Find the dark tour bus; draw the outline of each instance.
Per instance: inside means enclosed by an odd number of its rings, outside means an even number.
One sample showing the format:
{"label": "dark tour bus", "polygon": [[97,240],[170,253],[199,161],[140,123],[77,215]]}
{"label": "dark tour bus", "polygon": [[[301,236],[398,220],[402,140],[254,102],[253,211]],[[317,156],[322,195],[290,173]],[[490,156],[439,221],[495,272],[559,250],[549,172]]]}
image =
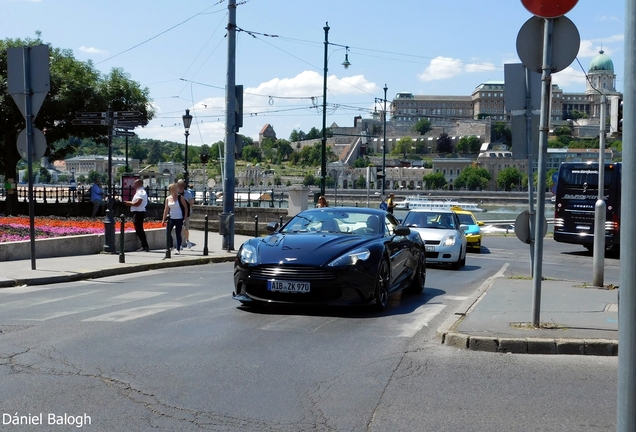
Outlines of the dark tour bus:
{"label": "dark tour bus", "polygon": [[[558,242],[580,244],[589,250],[593,250],[594,230],[595,204],[598,198],[598,163],[571,162],[562,164],[559,171],[556,192],[554,230],[554,239]],[[606,204],[605,244],[606,248],[618,248],[620,241],[621,163],[606,163],[605,167],[604,184],[604,197]]]}

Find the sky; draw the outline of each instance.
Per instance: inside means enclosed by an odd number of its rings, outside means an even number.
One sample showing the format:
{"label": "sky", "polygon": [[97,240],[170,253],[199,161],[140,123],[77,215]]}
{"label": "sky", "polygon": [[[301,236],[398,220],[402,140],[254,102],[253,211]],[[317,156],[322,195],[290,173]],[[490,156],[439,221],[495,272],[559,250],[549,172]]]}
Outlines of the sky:
{"label": "sky", "polygon": [[[329,22],[329,63],[327,125],[352,126],[354,116],[369,117],[384,96],[383,87],[388,86],[387,99],[402,91],[432,95],[469,95],[480,83],[490,80],[503,81],[503,64],[520,62],[516,49],[516,38],[521,26],[532,16],[518,0],[391,0],[238,0],[236,68],[236,83],[244,86],[244,125],[239,132],[256,139],[261,128],[268,123],[273,126],[279,138],[288,138],[293,129],[307,130],[322,126],[322,96],[325,23]],[[135,130],[140,137],[185,142],[181,117],[188,108],[194,117],[189,138],[190,145],[210,144],[224,139],[225,121],[224,107],[227,60],[227,0],[107,0],[1,0],[0,38],[27,38],[40,31],[44,42],[56,47],[72,50],[77,60],[92,61],[98,70],[106,74],[113,68],[122,68],[132,79],[149,88],[156,116],[145,128]],[[581,42],[578,59],[586,72],[591,60],[601,48],[612,58],[617,76],[617,90],[623,91],[624,43],[624,2],[619,0],[581,0],[567,15],[579,29]],[[585,77],[578,61],[552,78],[564,91],[579,92],[585,90]],[[349,69],[342,68],[346,49],[338,45],[348,46]]]}

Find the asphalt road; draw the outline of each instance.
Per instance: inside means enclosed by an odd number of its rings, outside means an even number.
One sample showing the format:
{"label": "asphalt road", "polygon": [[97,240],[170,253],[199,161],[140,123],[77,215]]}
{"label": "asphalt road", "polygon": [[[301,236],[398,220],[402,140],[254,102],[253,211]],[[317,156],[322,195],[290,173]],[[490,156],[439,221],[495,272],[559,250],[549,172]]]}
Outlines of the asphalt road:
{"label": "asphalt road", "polygon": [[[221,264],[172,269],[70,284],[0,289],[0,414],[42,415],[46,425],[48,413],[91,416],[91,423],[81,429],[104,431],[412,431],[603,431],[615,429],[617,358],[495,354],[457,350],[440,345],[434,338],[436,328],[490,276],[509,263],[507,275],[529,275],[528,248],[512,237],[487,237],[482,255],[470,254],[462,272],[439,267],[429,269],[425,295],[394,295],[386,312],[379,314],[364,308],[268,308],[256,312],[243,309],[229,297],[232,290],[232,264]],[[579,279],[589,269],[591,279],[591,259],[578,248],[547,241],[544,276]],[[4,425],[1,430],[78,430],[75,426]],[[607,279],[618,282],[618,257],[608,258]]]}

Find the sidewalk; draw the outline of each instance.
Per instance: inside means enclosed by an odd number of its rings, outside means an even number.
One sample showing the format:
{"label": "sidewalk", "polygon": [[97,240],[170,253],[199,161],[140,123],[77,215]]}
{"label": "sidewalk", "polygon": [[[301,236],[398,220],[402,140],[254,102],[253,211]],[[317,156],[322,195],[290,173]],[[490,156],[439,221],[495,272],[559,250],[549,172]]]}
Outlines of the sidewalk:
{"label": "sidewalk", "polygon": [[190,240],[196,244],[191,250],[185,249],[178,255],[171,251],[171,258],[165,259],[165,249],[155,250],[148,252],[126,252],[125,257],[125,263],[119,263],[119,254],[98,254],[36,259],[36,270],[31,270],[31,260],[7,261],[0,262],[0,288],[4,288],[25,285],[36,285],[69,282],[171,267],[205,264],[215,262],[232,262],[240,245],[251,237],[240,235],[235,235],[233,252],[222,251],[222,237],[216,232],[208,232],[208,255],[203,257],[204,237],[204,231],[190,230]]}
{"label": "sidewalk", "polygon": [[480,351],[507,353],[598,355],[616,356],[618,349],[618,290],[601,289],[587,286],[580,282],[553,280],[542,281],[540,320],[543,328],[535,329],[529,325],[532,314],[533,280],[508,279],[502,275],[497,275],[487,281],[476,296],[466,301],[460,310],[437,330],[443,344],[458,348]]}

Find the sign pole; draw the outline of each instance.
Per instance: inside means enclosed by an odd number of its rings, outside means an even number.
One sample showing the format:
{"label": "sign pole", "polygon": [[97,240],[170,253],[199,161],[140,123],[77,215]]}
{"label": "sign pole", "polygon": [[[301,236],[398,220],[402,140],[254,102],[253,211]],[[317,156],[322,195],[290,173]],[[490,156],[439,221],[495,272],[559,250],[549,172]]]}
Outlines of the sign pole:
{"label": "sign pole", "polygon": [[29,212],[30,228],[30,239],[31,269],[36,271],[35,229],[34,227],[35,205],[33,183],[33,157],[34,153],[33,134],[33,125],[32,98],[33,90],[31,87],[31,72],[30,47],[23,47],[24,69],[24,83],[25,111],[27,146],[27,160]]}
{"label": "sign pole", "polygon": [[238,129],[236,119],[236,85],[235,81],[236,61],[236,0],[228,0],[228,22],[227,31],[228,47],[227,70],[226,97],[226,125],[224,173],[223,182],[223,204],[222,223],[226,228],[223,235],[222,244],[223,249],[229,251],[234,250],[234,222],[233,218],[234,208],[235,173],[235,153],[237,134]]}
{"label": "sign pole", "polygon": [[[636,430],[636,265],[636,244],[632,241],[636,235],[636,219],[632,217],[632,212],[636,205],[636,149],[628,144],[623,150],[622,188],[621,193],[621,228],[620,232],[621,242],[620,292],[619,301],[619,344],[618,363],[617,432],[630,432]],[[623,130],[623,142],[633,143],[636,138],[636,129],[632,120],[636,114],[636,0],[625,0],[625,76],[624,99],[624,119],[631,119],[626,121]]]}
{"label": "sign pole", "polygon": [[534,209],[533,178],[533,154],[532,131],[532,117],[533,119],[532,109],[531,72],[527,67],[524,67],[526,80],[526,130],[527,152],[527,174],[528,178],[529,222],[529,235],[530,247],[531,269],[531,277],[534,273],[534,242],[535,244],[534,228],[533,224],[536,216]]}
{"label": "sign pole", "polygon": [[600,124],[598,168],[598,197],[595,206],[595,219],[594,232],[593,255],[593,273],[592,286],[602,287],[604,283],[604,267],[605,243],[606,204],[604,200],[605,193],[604,188],[605,157],[606,113],[606,95],[604,90],[600,90],[602,91],[600,102]]}
{"label": "sign pole", "polygon": [[551,85],[553,18],[544,19],[542,74],[542,80],[539,151],[538,158],[537,212],[538,217],[535,217],[535,231],[533,281],[532,320],[532,324],[535,328],[540,326],[541,287],[542,277],[542,269],[544,228],[542,223],[545,210],[546,166],[548,133],[551,113]]}

